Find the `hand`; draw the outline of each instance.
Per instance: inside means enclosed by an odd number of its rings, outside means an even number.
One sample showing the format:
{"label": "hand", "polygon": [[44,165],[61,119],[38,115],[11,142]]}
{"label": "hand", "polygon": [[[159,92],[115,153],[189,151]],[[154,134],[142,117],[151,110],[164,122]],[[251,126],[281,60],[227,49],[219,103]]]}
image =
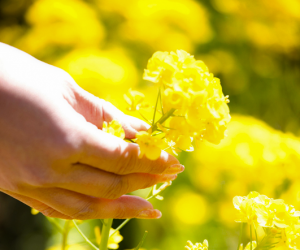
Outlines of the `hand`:
{"label": "hand", "polygon": [[178,173],[183,171],[183,167],[179,163],[177,159],[163,151],[159,159],[152,161],[145,158],[139,159],[138,154],[139,150],[136,144],[128,143],[116,137],[101,131],[103,121],[117,120],[122,124],[127,138],[134,138],[137,131],[147,129],[147,125],[139,119],[125,115],[111,104],[92,95],[80,88],[68,74],[62,70],[42,62],[21,51],[0,42],[0,190],[38,210],[47,216],[68,219],[125,218],[137,217],[142,218],[160,218],[160,212],[154,209],[150,202],[138,197],[123,195],[135,190],[149,187],[155,184],[175,179]]}

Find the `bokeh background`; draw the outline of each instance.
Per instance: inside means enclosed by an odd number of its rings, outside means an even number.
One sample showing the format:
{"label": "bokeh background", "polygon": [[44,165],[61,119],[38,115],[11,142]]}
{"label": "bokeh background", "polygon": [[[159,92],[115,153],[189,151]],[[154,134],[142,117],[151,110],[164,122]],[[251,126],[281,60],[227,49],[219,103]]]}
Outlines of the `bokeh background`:
{"label": "bokeh background", "polygon": [[[154,105],[157,89],[151,84],[142,79],[143,70],[152,54],[157,50],[168,51],[184,49],[206,63],[213,74],[221,79],[224,94],[230,96],[232,120],[229,126],[227,138],[217,146],[204,142],[198,145],[194,153],[181,153],[180,159],[187,169],[164,193],[164,201],[153,201],[154,206],[162,211],[163,219],[153,221],[133,220],[120,232],[125,237],[119,249],[127,249],[135,247],[146,229],[149,233],[144,247],[148,249],[183,250],[187,239],[198,243],[208,238],[210,250],[236,249],[238,240],[238,224],[234,222],[235,216],[232,200],[235,195],[245,195],[254,190],[273,198],[282,198],[300,210],[300,19],[300,0],[126,0],[0,0],[0,41],[16,47],[46,62],[62,68],[71,74],[79,85],[94,94],[109,101],[128,114],[123,95],[130,87],[146,93],[148,101]],[[0,198],[0,250],[37,250],[46,249],[59,243],[61,236],[42,215],[30,215],[30,208],[1,193]],[[69,244],[79,242],[76,249],[89,249],[75,230],[71,230]],[[82,223],[83,230],[93,239],[93,228],[98,222],[91,221]],[[115,221],[115,227],[122,221]]]}

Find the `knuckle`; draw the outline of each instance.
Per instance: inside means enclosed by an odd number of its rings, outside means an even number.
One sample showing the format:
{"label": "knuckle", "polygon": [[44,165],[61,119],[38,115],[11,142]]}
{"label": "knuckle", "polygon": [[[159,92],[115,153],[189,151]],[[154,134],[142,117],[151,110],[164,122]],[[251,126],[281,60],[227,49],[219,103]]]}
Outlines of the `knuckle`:
{"label": "knuckle", "polygon": [[121,155],[120,160],[117,165],[117,169],[118,173],[119,174],[123,175],[131,173],[140,172],[139,169],[142,168],[142,159],[141,161],[138,157],[138,150],[139,150],[137,146],[129,144],[124,150],[122,150],[121,146],[119,150],[120,150],[119,154]]}
{"label": "knuckle", "polygon": [[[82,132],[78,131],[75,131],[78,133],[72,133],[72,134],[64,132],[63,132],[61,137],[56,140],[54,144],[55,151],[55,157],[59,159],[64,159],[67,157],[71,157],[80,153],[82,148],[83,148],[84,143],[83,138],[81,135]],[[71,129],[76,130],[76,126]]]}
{"label": "knuckle", "polygon": [[123,185],[122,177],[118,176],[115,176],[111,184],[112,185],[109,185],[106,193],[105,198],[110,199],[116,199],[123,195],[123,187],[124,183]]}
{"label": "knuckle", "polygon": [[93,218],[94,210],[92,206],[92,202],[88,201],[82,202],[81,200],[80,203],[76,212],[70,215],[71,218],[73,219],[77,219],[81,220]]}
{"label": "knuckle", "polygon": [[50,174],[50,170],[41,171],[38,169],[32,169],[32,171],[28,171],[27,174],[28,174],[28,178],[27,179],[30,185],[36,187],[51,187],[53,182],[53,176],[51,172]]}
{"label": "knuckle", "polygon": [[129,180],[128,176],[122,176],[121,179],[119,186],[120,184],[120,191],[121,189],[120,194],[122,195],[130,192],[131,190],[130,180]]}
{"label": "knuckle", "polygon": [[89,116],[88,120],[96,123],[97,123],[97,127],[98,125],[101,129],[102,124],[98,124],[98,122],[103,120],[103,106],[105,102],[104,100],[97,97],[90,93],[85,91],[83,95],[82,93],[81,99],[82,97],[84,101],[84,107],[86,112]]}

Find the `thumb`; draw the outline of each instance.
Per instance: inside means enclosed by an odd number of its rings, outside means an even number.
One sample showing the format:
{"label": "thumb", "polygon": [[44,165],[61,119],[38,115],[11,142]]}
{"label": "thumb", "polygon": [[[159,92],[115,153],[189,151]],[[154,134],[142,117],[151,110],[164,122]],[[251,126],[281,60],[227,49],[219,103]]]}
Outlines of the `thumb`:
{"label": "thumb", "polygon": [[122,126],[125,132],[126,138],[135,138],[136,133],[141,130],[145,130],[146,131],[149,127],[149,125],[143,121],[139,119],[125,114],[114,106],[113,104],[97,97],[79,87],[76,92],[76,102],[73,108],[85,118],[89,122],[101,129],[104,121],[109,122],[113,120],[117,120]]}

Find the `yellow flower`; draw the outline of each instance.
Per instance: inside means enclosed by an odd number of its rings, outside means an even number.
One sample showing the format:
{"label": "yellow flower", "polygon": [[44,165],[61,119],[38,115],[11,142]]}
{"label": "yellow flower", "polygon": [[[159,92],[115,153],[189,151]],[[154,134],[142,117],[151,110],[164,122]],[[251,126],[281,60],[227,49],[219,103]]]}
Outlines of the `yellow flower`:
{"label": "yellow flower", "polygon": [[[123,236],[121,235],[120,234],[118,230],[115,234],[115,230],[116,229],[111,228],[110,231],[109,235],[113,235],[110,237],[109,238],[107,247],[110,249],[118,249],[119,247],[118,243],[119,243],[123,240]],[[94,231],[98,245],[100,244],[101,238],[100,228],[97,225],[94,229]],[[114,235],[111,234],[113,234],[114,232]]]}
{"label": "yellow flower", "polygon": [[290,226],[293,226],[299,222],[300,212],[295,210],[293,206],[285,204],[283,200],[279,199],[271,199],[262,195],[260,195],[255,199],[257,204],[256,206],[257,220],[259,225],[265,227],[273,227],[275,226],[279,228],[286,228]]}
{"label": "yellow flower", "polygon": [[145,131],[141,131],[136,134],[137,141],[136,139],[136,142],[140,148],[139,158],[141,158],[145,155],[148,159],[152,160],[156,160],[160,156],[161,152],[161,148],[164,144],[162,139],[156,136],[152,136],[152,135]]}
{"label": "yellow flower", "polygon": [[[55,46],[62,48],[87,47],[97,46],[98,44],[102,42],[105,36],[105,29],[97,17],[96,11],[90,5],[83,1],[75,0],[37,0],[31,5],[26,14],[25,17],[28,23],[32,25],[32,28],[19,40],[20,47],[31,54],[43,54],[47,48]],[[55,53],[51,53],[52,57]]]}
{"label": "yellow flower", "polygon": [[34,215],[38,214],[39,212],[39,211],[33,208],[31,208],[31,214]]}
{"label": "yellow flower", "polygon": [[[160,124],[157,125],[159,129],[165,133],[164,138],[165,136],[164,140],[168,146],[176,156],[178,152],[185,151],[193,151],[194,149],[192,145],[193,138],[186,132],[182,132],[182,127],[185,123],[184,124],[185,119],[178,117],[173,117],[170,122],[170,129],[169,129],[165,127]],[[173,123],[178,120],[178,124]],[[179,126],[180,130],[175,129]],[[172,127],[173,124],[175,128]]]}
{"label": "yellow flower", "polygon": [[187,241],[187,245],[185,246],[185,250],[207,250],[208,248],[208,241],[206,240],[204,240],[203,243],[197,243],[194,245],[191,241]]}
{"label": "yellow flower", "polygon": [[[120,243],[123,239],[123,237],[119,232],[118,230],[113,236],[109,238],[108,244],[108,248],[113,249],[118,249],[119,247],[118,243]],[[111,228],[110,231],[110,235],[112,235],[115,231],[115,230]]]}
{"label": "yellow flower", "polygon": [[252,249],[251,246],[251,242],[248,243],[244,249],[245,250],[250,250],[250,249],[254,250],[257,246],[257,245],[256,241],[252,241]]}
{"label": "yellow flower", "polygon": [[255,223],[263,227],[285,228],[299,224],[299,220],[300,212],[295,210],[293,206],[285,204],[283,200],[279,199],[271,199],[264,195],[261,195],[256,192],[252,192],[246,197],[242,197],[238,196],[234,197],[233,202],[236,209],[239,210],[239,219],[235,221],[242,222]]}
{"label": "yellow flower", "polygon": [[270,212],[275,214],[274,215],[274,225],[280,228],[285,228],[289,226],[292,226],[298,223],[299,221],[300,212],[295,210],[293,206],[285,204],[283,200],[273,200],[269,206]]}
{"label": "yellow flower", "polygon": [[157,194],[159,193],[165,189],[172,184],[172,181],[169,181],[164,183],[160,186],[158,187],[160,188],[157,188],[157,184],[153,186],[152,193],[152,195],[156,196],[154,197],[157,198],[158,200],[162,200],[165,198],[162,196]]}
{"label": "yellow flower", "polygon": [[107,133],[111,134],[120,138],[123,139],[125,138],[125,133],[123,129],[121,124],[116,120],[114,120],[108,123],[105,121],[103,122],[103,126],[102,130]]}
{"label": "yellow flower", "polygon": [[168,52],[164,52],[158,51],[153,54],[152,58],[149,59],[148,63],[147,68],[144,72],[144,74],[143,79],[148,80],[155,83],[163,82],[171,83],[172,79],[171,80],[172,76],[173,73],[176,69],[171,57],[170,57]]}
{"label": "yellow flower", "polygon": [[181,89],[177,90],[169,88],[167,88],[163,93],[163,105],[165,112],[173,108],[174,109],[178,109],[183,110],[187,108],[189,102],[190,96],[186,93],[184,93]]}
{"label": "yellow flower", "polygon": [[293,227],[289,227],[285,229],[286,239],[286,245],[291,249],[296,249],[294,250],[300,249],[300,225],[297,225]]}
{"label": "yellow flower", "polygon": [[236,197],[233,198],[233,202],[234,206],[238,211],[239,209],[238,219],[237,217],[236,222],[243,222],[251,224],[256,221],[256,219],[257,217],[255,208],[256,209],[254,200],[252,198],[236,196]]}
{"label": "yellow flower", "polygon": [[[66,248],[64,249],[69,250],[87,250],[88,248],[79,244],[74,244],[66,246]],[[61,250],[62,248],[62,246],[60,245],[56,245],[54,246],[53,246],[49,248],[46,249],[48,250]]]}
{"label": "yellow flower", "polygon": [[145,98],[145,95],[142,93],[141,92],[130,89],[129,89],[127,94],[124,94],[124,98],[127,103],[129,106],[128,110],[133,111],[139,110],[141,108],[145,108],[150,106],[144,103],[143,102]]}

